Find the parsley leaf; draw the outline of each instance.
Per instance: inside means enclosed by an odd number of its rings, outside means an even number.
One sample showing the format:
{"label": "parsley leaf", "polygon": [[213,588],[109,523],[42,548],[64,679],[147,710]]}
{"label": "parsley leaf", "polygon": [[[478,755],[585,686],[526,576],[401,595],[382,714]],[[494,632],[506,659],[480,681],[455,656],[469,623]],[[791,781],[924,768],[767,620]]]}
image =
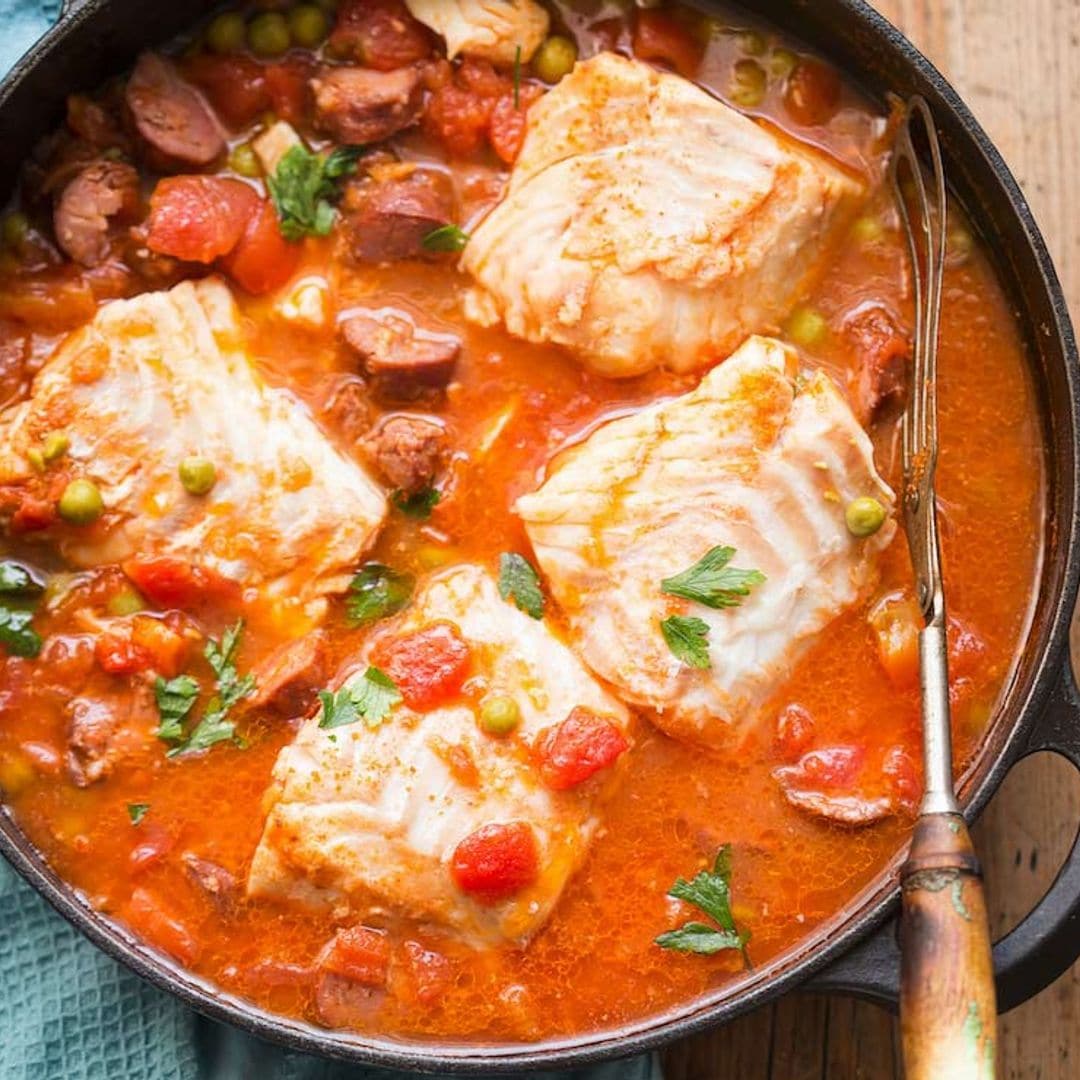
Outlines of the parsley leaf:
{"label": "parsley leaf", "polygon": [[158,737],[166,741],[177,741],[183,738],[183,721],[193,708],[199,692],[199,686],[195,679],[188,675],[181,675],[167,681],[159,675],[154,684],[155,697],[160,719],[160,724],[156,733]]}
{"label": "parsley leaf", "polygon": [[330,729],[355,723],[362,718],[368,728],[377,728],[396,705],[403,699],[394,681],[378,668],[369,666],[362,677],[339,689],[335,695],[325,689],[319,693],[323,714],[319,722],[319,728]]}
{"label": "parsley leaf", "polygon": [[401,610],[409,601],[416,581],[412,575],[398,572],[380,563],[373,562],[366,565],[352,578],[346,603],[347,620],[352,627],[362,626],[389,616]]}
{"label": "parsley leaf", "polygon": [[150,808],[150,804],[146,803],[129,803],[127,806],[127,812],[132,825],[137,826],[143,819]]}
{"label": "parsley leaf", "polygon": [[243,620],[239,621],[223,633],[220,643],[208,638],[204,654],[215,675],[216,693],[207,706],[198,724],[185,736],[182,725],[192,708],[199,691],[199,684],[191,676],[183,675],[167,682],[159,677],[155,684],[155,695],[162,721],[157,733],[160,738],[176,744],[168,752],[169,757],[209,748],[219,742],[236,739],[235,724],[229,717],[230,711],[255,691],[255,678],[250,673],[241,677],[236,669],[235,660],[243,630]]}
{"label": "parsley leaf", "polygon": [[679,878],[668,892],[669,896],[691,904],[712,918],[718,926],[691,921],[676,929],[660,935],[654,941],[663,948],[702,954],[711,954],[728,949],[739,949],[749,966],[746,948],[749,934],[737,929],[731,909],[730,877],[731,873],[729,845],[724,845],[718,850],[712,871],[701,871],[690,881]]}
{"label": "parsley leaf", "polygon": [[505,600],[512,599],[518,608],[535,619],[543,618],[544,596],[541,590],[539,576],[527,559],[516,553],[502,553],[500,557],[500,570],[498,586],[500,596]]}
{"label": "parsley leaf", "polygon": [[715,546],[690,568],[675,576],[664,579],[660,584],[664,593],[701,603],[711,608],[723,608],[739,606],[752,587],[763,583],[767,579],[759,570],[745,570],[734,568],[728,565],[736,553],[734,548],[726,546]]}
{"label": "parsley leaf", "polygon": [[0,562],[0,593],[10,595],[26,596],[35,595],[41,592],[43,587],[26,568],[18,563],[10,561]]}
{"label": "parsley leaf", "polygon": [[273,176],[267,177],[267,186],[278,217],[281,233],[287,240],[298,241],[308,234],[326,236],[332,228],[336,214],[333,204],[339,193],[338,182],[355,171],[357,160],[364,151],[363,147],[339,147],[326,156],[310,151],[301,143],[290,148],[278,163]]}
{"label": "parsley leaf", "polygon": [[441,253],[457,253],[463,250],[471,237],[455,224],[448,224],[436,228],[422,238],[421,245],[426,251]]}
{"label": "parsley leaf", "polygon": [[33,613],[29,611],[11,609],[0,605],[0,642],[11,655],[31,659],[37,657],[42,647],[42,639],[31,625]]}
{"label": "parsley leaf", "polygon": [[709,628],[705,621],[696,617],[672,616],[661,621],[662,634],[671,652],[681,661],[692,668],[707,669],[711,667],[707,640]]}
{"label": "parsley leaf", "polygon": [[442,498],[439,489],[428,487],[417,492],[409,494],[399,489],[393,492],[391,498],[392,504],[400,511],[407,516],[419,520],[425,520],[430,517],[432,511]]}

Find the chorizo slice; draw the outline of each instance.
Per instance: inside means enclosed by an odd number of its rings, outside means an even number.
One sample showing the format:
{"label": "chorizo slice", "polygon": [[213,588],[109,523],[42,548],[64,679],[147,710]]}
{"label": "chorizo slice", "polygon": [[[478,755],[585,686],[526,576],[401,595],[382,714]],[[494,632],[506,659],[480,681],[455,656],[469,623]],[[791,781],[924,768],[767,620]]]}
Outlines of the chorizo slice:
{"label": "chorizo slice", "polygon": [[97,267],[109,257],[109,227],[112,219],[135,218],[139,204],[139,176],[130,164],[99,159],[83,167],[67,184],[56,203],[53,216],[55,234],[60,248],[73,260],[86,267]]}
{"label": "chorizo slice", "polygon": [[409,320],[390,314],[367,314],[357,313],[344,320],[341,325],[342,334],[347,344],[361,359],[367,372],[375,377],[395,383],[403,390],[406,383],[418,388],[444,388],[452,376],[461,347],[460,339],[452,335],[439,335],[422,332]]}
{"label": "chorizo slice", "polygon": [[399,415],[390,417],[378,426],[365,440],[364,447],[378,471],[390,485],[406,494],[415,493],[431,485],[443,464],[447,449],[447,437],[445,429],[434,421],[414,416]]}
{"label": "chorizo slice", "polygon": [[908,336],[891,313],[884,307],[873,305],[860,308],[845,322],[845,334],[854,347],[857,363],[852,383],[852,392],[857,416],[864,425],[878,418],[883,412],[902,403],[906,392],[907,372],[911,356],[911,344]]}
{"label": "chorizo slice", "polygon": [[137,131],[150,148],[168,161],[195,166],[207,166],[225,152],[226,141],[216,115],[198,90],[183,79],[171,63],[157,53],[147,52],[140,56],[126,86],[125,99]]}
{"label": "chorizo slice", "polygon": [[189,851],[185,851],[181,856],[185,871],[190,881],[203,892],[213,905],[222,913],[227,913],[235,907],[239,896],[239,882],[231,872],[214,862]]}
{"label": "chorizo slice", "polygon": [[326,134],[343,143],[362,145],[381,141],[417,122],[423,106],[421,74],[417,68],[401,68],[386,72],[350,66],[323,67],[310,81],[313,98],[316,125]]}
{"label": "chorizo slice", "polygon": [[314,702],[318,690],[323,684],[326,674],[326,639],[323,633],[318,631],[286,643],[267,656],[254,670],[256,689],[248,704],[253,707],[265,707],[290,717],[302,717]]}
{"label": "chorizo slice", "polygon": [[346,189],[343,204],[349,254],[360,263],[427,257],[424,240],[430,233],[452,222],[452,200],[447,192],[438,187],[434,179],[419,171],[407,179],[380,182],[363,181],[351,183]]}

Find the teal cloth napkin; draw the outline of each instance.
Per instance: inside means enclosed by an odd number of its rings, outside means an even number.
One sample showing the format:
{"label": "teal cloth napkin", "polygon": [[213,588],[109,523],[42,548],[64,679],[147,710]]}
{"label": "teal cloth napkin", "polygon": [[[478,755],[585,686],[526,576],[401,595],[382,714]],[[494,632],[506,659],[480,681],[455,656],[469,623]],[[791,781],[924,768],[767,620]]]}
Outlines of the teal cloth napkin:
{"label": "teal cloth napkin", "polygon": [[[0,1079],[5,1080],[249,1080],[402,1080],[404,1073],[336,1064],[276,1048],[233,1029],[201,1017],[100,952],[54,912],[4,863],[0,860]],[[4,72],[50,24],[59,9],[59,0],[0,0],[0,72]],[[576,1072],[536,1073],[531,1080],[663,1080],[657,1058],[642,1057]]]}

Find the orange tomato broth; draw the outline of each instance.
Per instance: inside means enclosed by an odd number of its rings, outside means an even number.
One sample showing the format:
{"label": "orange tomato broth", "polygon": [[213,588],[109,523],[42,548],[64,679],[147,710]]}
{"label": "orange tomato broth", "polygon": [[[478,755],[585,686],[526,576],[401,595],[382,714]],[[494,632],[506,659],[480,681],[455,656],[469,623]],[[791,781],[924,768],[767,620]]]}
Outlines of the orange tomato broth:
{"label": "orange tomato broth", "polygon": [[[529,1040],[595,1030],[684,1004],[742,974],[742,960],[734,951],[707,957],[664,952],[652,940],[691,914],[664,895],[675,879],[708,866],[720,844],[731,844],[735,919],[752,934],[748,956],[759,967],[802,942],[876,878],[907,838],[911,820],[899,816],[859,830],[832,826],[789,807],[770,772],[779,764],[771,721],[725,753],[706,753],[663,737],[644,720],[622,786],[607,808],[591,854],[544,928],[527,948],[474,953],[433,928],[377,919],[391,930],[395,958],[407,938],[447,956],[451,982],[434,1000],[420,1000],[402,965],[392,963],[389,992],[355,1020],[355,1027],[378,1034],[473,1040]],[[118,687],[118,680],[86,665],[84,640],[67,607],[36,620],[47,645],[39,661],[8,659],[0,686],[0,778],[6,804],[51,865],[96,908],[132,924],[136,932],[214,982],[268,1009],[317,1021],[312,965],[335,929],[357,921],[345,911],[310,913],[260,901],[221,911],[185,874],[181,854],[194,851],[243,878],[263,824],[261,802],[277,752],[293,737],[288,723],[253,712],[241,721],[248,748],[221,745],[204,754],[170,760],[154,738],[103,781],[77,789],[61,766],[71,679],[84,694]],[[946,584],[950,610],[985,646],[978,662],[953,675],[957,772],[971,760],[1026,633],[1043,538],[1042,428],[1019,334],[986,255],[959,231],[945,281],[941,347],[939,484]],[[697,378],[658,373],[620,383],[592,376],[560,351],[521,343],[498,329],[477,329],[460,320],[457,302],[467,280],[446,266],[411,263],[357,269],[333,259],[333,241],[307,241],[301,273],[327,276],[340,311],[357,304],[408,309],[428,327],[454,329],[466,345],[446,401],[422,404],[446,420],[455,452],[441,501],[426,524],[393,515],[370,557],[416,574],[463,559],[494,567],[501,552],[530,550],[511,508],[515,496],[534,487],[554,453],[609,417],[690,388]],[[878,188],[863,214],[882,225],[879,237],[848,236],[804,302],[827,318],[830,333],[802,358],[847,385],[857,357],[840,329],[844,315],[867,300],[883,300],[910,317],[902,242],[894,212],[880,186],[885,121],[847,87],[839,113],[823,128],[799,129],[784,112],[776,79],[756,113],[861,170]],[[884,673],[866,617],[869,602],[837,620],[776,690],[774,713],[796,701],[815,718],[814,746],[902,747],[919,759],[918,692],[896,688]],[[260,368],[270,383],[291,387],[342,445],[352,450],[331,403],[357,365],[333,335],[285,329],[268,315],[269,301],[240,296]],[[738,51],[734,35],[717,34],[705,52],[698,79],[724,96]],[[879,595],[912,589],[905,543],[901,534],[884,557]],[[895,488],[899,480],[897,431],[893,421],[872,431],[880,470]],[[348,629],[336,601],[328,622],[335,661],[354,653],[365,632]],[[245,671],[278,642],[272,631],[252,618],[239,665]],[[559,12],[587,52],[588,27],[615,7],[595,4]],[[217,636],[235,614],[207,609],[198,613],[203,630]],[[48,567],[40,548],[10,544],[9,552]],[[136,888],[154,901],[150,918],[130,906]],[[605,25],[605,41],[626,44],[626,27]],[[133,802],[151,806],[138,827],[128,820]],[[34,351],[44,353],[56,337],[42,327]]]}

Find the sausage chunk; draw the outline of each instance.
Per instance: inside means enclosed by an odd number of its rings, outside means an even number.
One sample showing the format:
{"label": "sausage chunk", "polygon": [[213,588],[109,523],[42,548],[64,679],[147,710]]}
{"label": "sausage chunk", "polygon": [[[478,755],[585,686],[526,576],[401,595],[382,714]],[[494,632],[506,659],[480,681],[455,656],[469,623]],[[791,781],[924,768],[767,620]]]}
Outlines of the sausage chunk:
{"label": "sausage chunk", "polygon": [[318,690],[324,683],[326,672],[326,637],[320,632],[316,632],[284,644],[263,660],[254,671],[256,690],[249,702],[250,706],[271,708],[284,716],[297,717],[304,715],[313,703]]}
{"label": "sausage chunk", "polygon": [[144,736],[139,727],[145,727],[153,707],[145,691],[139,689],[133,694],[128,691],[100,698],[77,697],[71,705],[68,738],[67,768],[73,782],[81,788],[107,777],[120,760],[143,744]]}
{"label": "sausage chunk", "polygon": [[864,425],[876,419],[887,408],[902,402],[905,394],[907,369],[911,354],[910,341],[891,313],[884,308],[876,305],[859,309],[845,324],[845,334],[855,347],[857,366],[852,386],[856,414]]}
{"label": "sausage chunk", "polygon": [[125,163],[101,160],[86,165],[64,188],[54,208],[54,229],[58,244],[68,256],[85,267],[95,267],[104,262],[109,254],[108,233],[111,219],[134,218],[139,207],[139,178],[135,168]]}
{"label": "sausage chunk", "polygon": [[442,388],[450,381],[461,346],[461,340],[451,335],[422,334],[408,319],[388,314],[378,316],[357,314],[345,320],[341,328],[345,341],[360,357],[368,373],[389,384],[385,389],[403,391],[410,389]]}
{"label": "sausage chunk", "polygon": [[340,142],[351,144],[367,144],[381,141],[411,125],[419,119],[423,104],[421,74],[417,68],[405,68],[384,72],[354,67],[324,67],[310,82],[315,108],[315,122],[322,131]]}
{"label": "sausage chunk", "polygon": [[210,164],[226,150],[226,142],[216,116],[198,90],[184,80],[170,62],[155,53],[148,52],[141,55],[127,85],[125,97],[137,131],[153,151],[168,161],[185,165],[202,166]]}
{"label": "sausage chunk", "polygon": [[446,432],[440,425],[432,421],[412,416],[392,416],[377,427],[365,441],[365,448],[377,469],[389,484],[406,494],[415,493],[431,485],[441,467],[446,451]]}
{"label": "sausage chunk", "polygon": [[370,262],[423,257],[429,254],[422,245],[427,234],[452,222],[452,207],[450,195],[439,187],[435,179],[419,172],[407,179],[382,182],[356,181],[347,186],[343,201],[349,250],[354,259],[363,262]]}
{"label": "sausage chunk", "polygon": [[239,892],[238,882],[235,876],[223,867],[188,850],[180,856],[188,877],[207,897],[219,911],[226,913],[235,907]]}

